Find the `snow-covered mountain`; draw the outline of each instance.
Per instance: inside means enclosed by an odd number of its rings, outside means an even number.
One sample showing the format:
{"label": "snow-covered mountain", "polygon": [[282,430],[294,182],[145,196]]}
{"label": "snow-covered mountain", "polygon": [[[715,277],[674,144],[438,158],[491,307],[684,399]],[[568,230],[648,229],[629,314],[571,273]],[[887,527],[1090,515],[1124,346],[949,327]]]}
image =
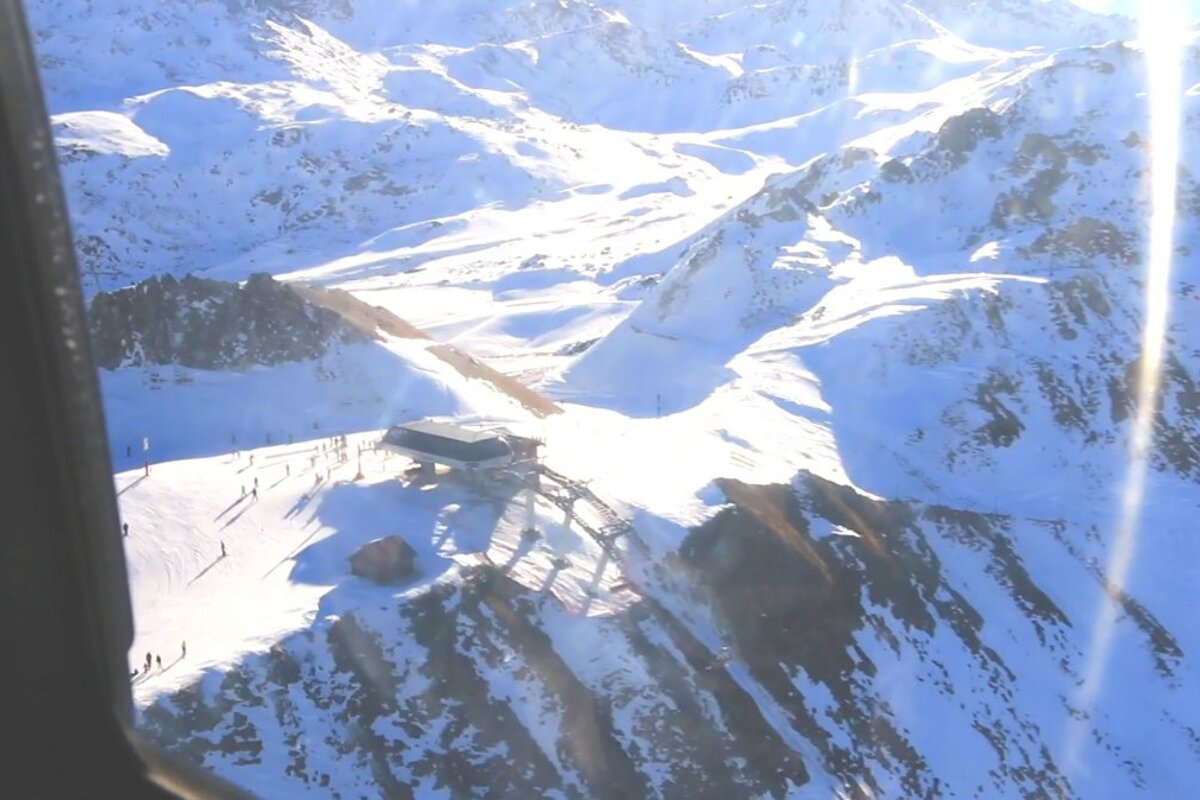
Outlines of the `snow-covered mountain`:
{"label": "snow-covered mountain", "polygon": [[[935,133],[888,130],[813,160],[798,172],[774,178],[759,193],[693,237],[682,257],[633,313],[568,368],[562,382],[608,396],[621,407],[653,410],[656,392],[624,375],[666,375],[666,407],[675,411],[712,398],[717,388],[766,394],[800,415],[832,419],[839,451],[865,484],[893,495],[942,497],[954,487],[956,501],[982,507],[998,492],[1006,509],[1027,501],[1038,514],[1061,515],[1067,503],[1107,498],[1129,452],[1128,427],[1143,319],[1144,259],[1148,196],[1137,191],[1147,173],[1143,60],[1140,51],[1114,44],[1059,52],[996,83],[977,105],[947,119]],[[1191,399],[1197,341],[1186,312],[1194,283],[1196,165],[1183,163],[1173,288],[1181,307],[1171,327],[1164,405],[1158,424],[1158,466],[1193,481],[1196,441]],[[1038,486],[1048,507],[1029,497],[1029,470],[1048,476]],[[821,392],[801,401],[795,386],[817,384]],[[773,383],[761,382],[768,363]]]}
{"label": "snow-covered mountain", "polygon": [[[86,5],[32,2],[31,11],[71,196],[83,267],[99,290],[151,272],[217,269],[240,278],[257,266],[276,272],[281,261],[305,267],[367,252],[391,262],[421,261],[461,249],[450,234],[501,224],[543,237],[549,232],[531,223],[547,205],[574,224],[601,213],[613,226],[611,238],[638,242],[616,253],[644,253],[645,236],[627,235],[654,222],[659,242],[669,241],[679,222],[742,195],[760,179],[716,180],[787,161],[796,165],[846,139],[925,108],[864,108],[857,95],[928,89],[1021,55],[966,43],[914,6],[894,0],[856,0],[838,3],[674,4],[669,14],[636,2],[628,9],[577,0],[440,3],[436,15],[411,5],[377,1],[340,4],[190,2],[155,8],[109,0]],[[1007,30],[1022,19],[1016,12],[989,9],[989,30]],[[1021,29],[1053,43],[1063,26],[1021,24]],[[600,253],[578,256],[573,267],[595,269],[615,260]],[[1114,21],[1095,35],[1114,39],[1126,29]],[[803,134],[807,124],[832,130],[816,137]],[[539,253],[526,242],[516,260]],[[1067,13],[1063,2],[1046,9]]]}
{"label": "snow-covered mountain", "polygon": [[96,364],[106,370],[151,364],[183,366],[206,370],[243,370],[253,366],[272,366],[283,363],[317,360],[340,346],[368,342],[374,330],[361,330],[331,310],[307,301],[300,291],[261,272],[242,284],[200,279],[188,275],[180,282],[170,275],[157,276],[117,292],[102,293],[93,298],[89,311],[90,337]]}
{"label": "snow-covered mountain", "polygon": [[[128,460],[136,443],[153,433],[156,458],[170,460],[241,449],[245,446],[319,437],[322,423],[337,430],[370,428],[418,416],[482,417],[493,421],[526,416],[541,418],[562,412],[552,401],[449,344],[440,343],[385,309],[365,303],[344,291],[276,281],[266,273],[256,273],[243,283],[186,277],[156,276],[116,292],[96,294],[88,311],[92,348],[110,406],[109,434],[114,453],[125,447]],[[213,435],[215,431],[226,431],[228,440]]]}
{"label": "snow-covered mountain", "polygon": [[[1184,797],[1200,777],[1196,544],[1187,524],[1200,496],[1200,341],[1192,323],[1200,164],[1183,147],[1165,372],[1134,548],[1118,525],[1128,488],[1146,294],[1151,141],[1146,50],[1130,20],[1092,15],[1065,1],[456,0],[435,5],[384,0],[138,3],[98,0],[85,6],[30,4],[84,271],[94,294],[164,273],[243,280],[253,273],[343,290],[461,349],[403,336],[334,349],[317,359],[230,372],[132,364],[103,374],[139,627],[134,659],[188,637],[189,657],[135,681],[141,724],[177,752],[269,796],[846,797]],[[510,492],[396,480],[403,465],[373,449],[380,427],[424,415],[504,425],[543,439],[546,463],[632,522],[633,532],[607,553],[548,490],[534,507],[542,540],[523,539],[526,507]],[[345,559],[366,541],[398,533],[416,549],[418,577],[401,587],[379,588],[351,576]],[[1184,53],[1183,141],[1194,139],[1200,48]],[[148,434],[172,459],[145,478],[127,445]],[[324,438],[345,431],[356,447],[344,460]]]}

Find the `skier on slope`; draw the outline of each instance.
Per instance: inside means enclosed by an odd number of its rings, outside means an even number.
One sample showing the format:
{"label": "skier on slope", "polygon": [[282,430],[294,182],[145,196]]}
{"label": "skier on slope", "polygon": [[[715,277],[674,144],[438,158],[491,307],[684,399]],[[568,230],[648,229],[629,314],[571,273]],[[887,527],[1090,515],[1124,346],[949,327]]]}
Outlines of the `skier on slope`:
{"label": "skier on slope", "polygon": [[181,659],[186,658],[187,649],[186,646],[186,642],[185,640],[181,642]]}
{"label": "skier on slope", "polygon": [[155,660],[158,670],[161,671],[163,667],[162,668],[162,664],[161,655],[156,655]]}
{"label": "skier on slope", "polygon": [[122,526],[124,538],[129,536],[129,526],[127,522],[124,522]]}
{"label": "skier on slope", "polygon": [[148,651],[145,658],[145,667],[144,671],[147,673],[150,671],[152,663],[152,654]]}
{"label": "skier on slope", "polygon": [[226,554],[226,549],[223,541],[220,542],[221,554],[221,558],[226,557],[227,553]]}

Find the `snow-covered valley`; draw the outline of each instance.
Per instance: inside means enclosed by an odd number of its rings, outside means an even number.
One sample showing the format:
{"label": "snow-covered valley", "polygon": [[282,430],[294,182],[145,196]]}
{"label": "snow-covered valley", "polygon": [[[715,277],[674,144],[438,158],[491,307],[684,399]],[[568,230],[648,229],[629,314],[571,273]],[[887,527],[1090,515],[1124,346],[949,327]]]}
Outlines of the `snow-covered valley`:
{"label": "snow-covered valley", "polygon": [[[1164,364],[1143,496],[1128,520],[1147,298],[1153,153],[1147,48],[1131,21],[1088,14],[1063,1],[534,0],[422,3],[381,0],[29,4],[87,291],[111,312],[103,388],[137,624],[130,669],[160,651],[166,668],[133,678],[140,724],[167,747],[267,797],[1177,797],[1200,780],[1199,547],[1188,523],[1200,504],[1200,330],[1196,330],[1197,112],[1200,48],[1183,37],[1177,210]],[[526,509],[515,492],[401,478],[406,462],[374,447],[388,425],[429,417],[507,428],[543,440],[545,466],[582,483],[634,526],[615,559],[544,497],[535,508],[541,539],[523,538]],[[381,312],[364,330],[315,343],[272,330],[272,358],[244,360],[272,311],[202,369],[181,344],[218,300],[135,306],[163,275],[241,282],[262,271],[303,293],[338,288]],[[347,559],[371,539],[400,534],[417,554],[414,578],[380,588],[350,573]],[[344,462],[329,437],[350,437]],[[155,462],[144,475],[143,436]]]}

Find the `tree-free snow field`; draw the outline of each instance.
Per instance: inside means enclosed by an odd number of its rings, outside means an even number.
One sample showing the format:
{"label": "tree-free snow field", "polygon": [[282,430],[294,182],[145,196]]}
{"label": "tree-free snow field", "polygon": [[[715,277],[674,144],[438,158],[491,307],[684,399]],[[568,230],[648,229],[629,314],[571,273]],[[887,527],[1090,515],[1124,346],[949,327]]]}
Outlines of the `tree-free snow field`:
{"label": "tree-free snow field", "polygon": [[[215,373],[168,364],[123,367],[101,375],[137,620],[130,669],[161,653],[165,668],[133,678],[140,724],[178,752],[267,796],[828,797],[1175,797],[1197,784],[1199,556],[1191,521],[1200,503],[1200,337],[1195,322],[1200,162],[1182,148],[1170,275],[1151,281],[1147,228],[1162,133],[1151,129],[1151,98],[1179,111],[1181,142],[1193,141],[1200,81],[1194,31],[1177,42],[1134,41],[1138,26],[1057,0],[800,2],[579,0],[309,3],[44,3],[30,5],[88,295],[168,272],[242,281],[254,272],[347,291],[432,335],[335,348],[319,360]],[[546,468],[583,483],[636,532],[609,554],[553,502],[537,502],[538,540],[522,538],[526,507],[515,489],[482,493],[447,477],[420,485],[370,446],[387,426],[429,416],[542,438]],[[1141,506],[1122,507],[1142,478],[1131,458],[1147,308],[1164,307],[1146,288],[1165,285],[1170,316]],[[348,559],[363,543],[399,534],[417,551],[413,578],[385,588],[350,575]],[[563,412],[541,414],[483,374],[473,357],[540,392]],[[1150,59],[1178,47],[1182,89],[1152,85]],[[327,448],[342,433],[350,440],[345,463]],[[141,439],[149,437],[152,474],[143,476]],[[469,355],[439,357],[439,342]]]}
{"label": "tree-free snow field", "polygon": [[[487,559],[524,585],[554,595],[570,613],[609,614],[628,603],[629,591],[610,591],[620,572],[596,543],[540,497],[535,516],[539,539],[522,537],[527,521],[525,499],[511,489],[484,496],[443,475],[441,483],[407,484],[400,475],[412,462],[374,449],[382,431],[348,436],[344,461],[332,437],[209,457],[152,465],[149,477],[142,468],[115,475],[123,522],[130,526],[125,542],[137,630],[131,653],[131,669],[141,670],[145,652],[162,656],[163,667],[133,678],[136,697],[143,704],[190,683],[207,670],[229,669],[245,654],[267,650],[284,636],[383,596],[421,591],[437,580],[452,579],[459,565]],[[399,534],[416,550],[416,575],[397,589],[381,588],[350,574],[349,557],[368,541]]]}

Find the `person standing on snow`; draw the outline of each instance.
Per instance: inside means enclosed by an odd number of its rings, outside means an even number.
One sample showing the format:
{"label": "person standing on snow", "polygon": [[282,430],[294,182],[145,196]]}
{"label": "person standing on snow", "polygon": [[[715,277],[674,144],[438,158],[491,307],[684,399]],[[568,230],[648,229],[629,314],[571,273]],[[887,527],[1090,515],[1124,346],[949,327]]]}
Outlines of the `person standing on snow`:
{"label": "person standing on snow", "polygon": [[186,642],[185,640],[181,642],[181,659],[186,658],[187,649],[186,646]]}
{"label": "person standing on snow", "polygon": [[152,663],[152,654],[148,651],[145,658],[145,667],[144,671],[147,673],[150,671]]}
{"label": "person standing on snow", "polygon": [[255,486],[252,490],[252,495],[253,501],[257,502],[257,486]]}
{"label": "person standing on snow", "polygon": [[220,541],[221,555],[222,558],[226,557],[227,553],[226,554],[226,549],[223,541]]}
{"label": "person standing on snow", "polygon": [[124,538],[129,536],[129,526],[126,521],[122,526]]}
{"label": "person standing on snow", "polygon": [[156,655],[155,658],[156,665],[158,670],[161,671],[162,669],[162,664],[161,655]]}

